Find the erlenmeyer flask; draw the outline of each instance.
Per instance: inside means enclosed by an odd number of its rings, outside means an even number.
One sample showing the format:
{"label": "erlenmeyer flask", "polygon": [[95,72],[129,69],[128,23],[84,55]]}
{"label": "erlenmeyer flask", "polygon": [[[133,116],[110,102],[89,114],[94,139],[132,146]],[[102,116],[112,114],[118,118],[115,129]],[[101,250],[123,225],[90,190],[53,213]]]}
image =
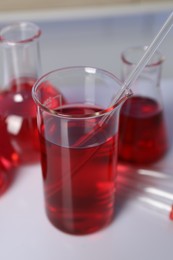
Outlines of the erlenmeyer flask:
{"label": "erlenmeyer flask", "polygon": [[[132,87],[134,95],[123,104],[120,115],[119,144],[119,158],[124,161],[134,163],[153,163],[162,157],[166,152],[168,148],[167,134],[164,117],[162,99],[160,88],[161,71],[163,62],[163,58],[160,52],[156,51],[150,62],[144,69]],[[127,78],[128,74],[132,71],[138,61],[144,53],[147,47],[132,47],[123,52],[122,57],[122,77],[123,81]]]}
{"label": "erlenmeyer flask", "polygon": [[[2,141],[7,135],[11,145],[15,152],[19,157],[21,163],[29,163],[39,159],[39,146],[36,122],[36,107],[31,96],[31,90],[34,83],[38,77],[40,72],[39,39],[41,32],[38,26],[32,23],[26,22],[21,22],[4,27],[0,32],[0,39],[2,59],[0,96],[0,114],[1,120],[4,125],[4,130],[1,134]],[[2,152],[0,149],[0,154],[4,152],[2,148]]]}

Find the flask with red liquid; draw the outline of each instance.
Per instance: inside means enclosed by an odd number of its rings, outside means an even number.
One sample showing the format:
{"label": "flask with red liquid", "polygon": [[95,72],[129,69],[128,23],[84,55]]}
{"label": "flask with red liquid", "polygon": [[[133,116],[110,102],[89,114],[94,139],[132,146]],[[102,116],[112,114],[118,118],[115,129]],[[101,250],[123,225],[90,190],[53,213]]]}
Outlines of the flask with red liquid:
{"label": "flask with red liquid", "polygon": [[[156,51],[148,65],[144,69],[132,87],[134,95],[123,104],[120,114],[119,137],[119,159],[125,162],[135,163],[139,164],[152,163],[160,159],[166,152],[168,148],[167,133],[165,124],[162,100],[160,89],[160,84],[162,65],[164,60],[160,52]],[[132,47],[123,52],[121,57],[122,59],[122,76],[123,82],[127,77],[127,76],[133,69],[136,64],[143,55],[147,47]]]}
{"label": "flask with red liquid", "polygon": [[[3,125],[1,132],[1,140],[5,140],[7,145],[5,148],[9,163],[16,163],[16,158],[18,158],[20,163],[29,163],[37,161],[39,157],[39,148],[38,135],[36,123],[36,106],[31,95],[31,90],[40,73],[40,63],[39,42],[39,38],[41,34],[40,28],[35,24],[27,22],[21,22],[19,23],[15,23],[11,25],[3,27],[0,32],[0,50],[2,55],[0,83],[0,124]],[[0,159],[1,161],[1,156],[4,152],[4,147],[0,146]]]}

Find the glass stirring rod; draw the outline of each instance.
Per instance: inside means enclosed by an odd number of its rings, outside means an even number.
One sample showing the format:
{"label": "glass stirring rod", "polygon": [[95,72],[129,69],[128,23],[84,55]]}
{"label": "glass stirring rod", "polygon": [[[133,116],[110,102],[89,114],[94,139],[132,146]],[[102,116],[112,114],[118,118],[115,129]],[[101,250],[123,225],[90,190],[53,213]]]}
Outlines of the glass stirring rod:
{"label": "glass stirring rod", "polygon": [[[117,106],[119,101],[127,96],[133,95],[132,94],[132,92],[130,88],[132,84],[133,84],[140,74],[141,72],[150,60],[155,52],[158,48],[172,27],[173,23],[173,12],[171,12],[171,13],[160,30],[146,50],[144,54],[122,85],[120,89],[116,94],[111,103],[107,109],[109,113],[104,116],[98,123],[98,125],[86,135],[81,138],[74,145],[74,147],[77,146],[81,145],[86,142],[98,131],[102,128],[103,124],[107,122],[110,118],[114,112],[114,107],[116,104]],[[126,95],[123,94],[126,93]]]}
{"label": "glass stirring rod", "polygon": [[133,84],[137,79],[144,68],[148,63],[165,38],[172,27],[173,25],[173,12],[171,12],[171,13],[159,31],[150,44],[146,49],[145,53],[128,76],[123,83],[120,89],[116,94],[111,103],[107,109],[107,111],[110,111],[110,113],[102,118],[98,124],[100,128],[106,121],[108,121],[114,111],[114,106],[125,94],[126,92],[126,96],[131,96],[132,94],[131,87]]}
{"label": "glass stirring rod", "polygon": [[147,48],[144,54],[127,78],[122,85],[122,86],[119,92],[116,96],[112,103],[112,105],[122,96],[124,92],[128,92],[130,88],[135,81],[137,79],[141,72],[148,63],[157,49],[165,38],[168,33],[172,27],[173,25],[173,12],[171,12],[171,13],[167,19],[158,33],[150,44]]}

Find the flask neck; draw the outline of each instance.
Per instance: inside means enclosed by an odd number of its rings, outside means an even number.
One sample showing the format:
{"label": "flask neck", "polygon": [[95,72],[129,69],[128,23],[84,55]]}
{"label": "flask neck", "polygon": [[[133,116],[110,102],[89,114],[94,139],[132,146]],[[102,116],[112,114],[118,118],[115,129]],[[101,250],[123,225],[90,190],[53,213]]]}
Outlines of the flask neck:
{"label": "flask neck", "polygon": [[2,60],[2,66],[1,70],[2,72],[1,83],[1,87],[8,89],[11,82],[15,81],[19,82],[19,78],[20,79],[28,81],[30,79],[35,80],[39,77],[41,68],[40,55],[39,39],[41,32],[39,28],[35,25],[30,23],[20,23],[9,26],[5,27],[0,31],[0,37]]}

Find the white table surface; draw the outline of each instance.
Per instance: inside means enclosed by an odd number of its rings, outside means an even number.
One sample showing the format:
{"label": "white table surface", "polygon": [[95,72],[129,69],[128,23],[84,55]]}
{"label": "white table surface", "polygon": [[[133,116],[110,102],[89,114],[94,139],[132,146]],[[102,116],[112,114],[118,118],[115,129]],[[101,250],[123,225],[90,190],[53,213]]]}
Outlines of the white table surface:
{"label": "white table surface", "polygon": [[[39,165],[24,167],[19,168],[13,183],[0,199],[0,259],[5,260],[85,260],[116,260],[173,260],[173,223],[165,216],[145,207],[134,200],[125,203],[119,212],[114,221],[110,226],[103,230],[94,234],[85,236],[74,236],[65,234],[53,227],[48,221],[45,215],[43,197],[41,170]],[[37,21],[43,31],[43,35],[41,39],[41,48],[43,68],[43,72],[59,67],[73,65],[90,65],[103,68],[120,75],[120,53],[123,49],[132,45],[138,45],[150,42],[169,12],[155,14],[139,14],[135,16],[127,15],[114,16],[87,20],[87,19],[80,20],[78,19],[69,20]],[[167,56],[163,73],[163,78],[161,86],[168,130],[170,141],[170,149],[166,157],[155,165],[160,171],[173,176],[173,147],[172,143],[173,123],[173,80],[171,76],[173,75],[173,33],[171,32],[161,48],[164,55]]]}

